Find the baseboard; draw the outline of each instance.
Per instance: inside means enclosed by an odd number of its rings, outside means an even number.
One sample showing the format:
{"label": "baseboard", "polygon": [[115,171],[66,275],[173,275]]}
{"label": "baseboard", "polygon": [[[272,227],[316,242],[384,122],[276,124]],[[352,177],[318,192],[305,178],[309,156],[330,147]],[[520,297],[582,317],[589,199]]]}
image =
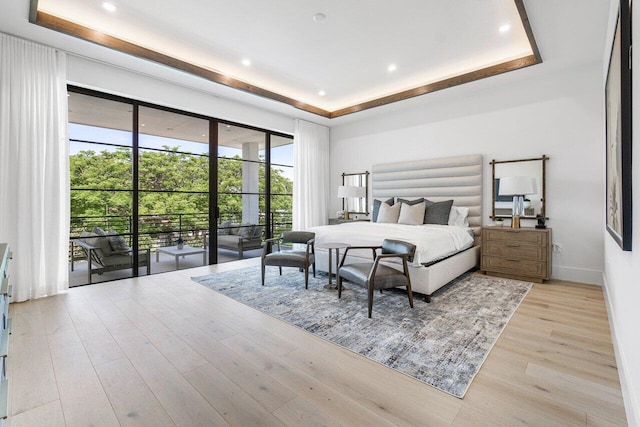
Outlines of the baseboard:
{"label": "baseboard", "polygon": [[623,350],[619,345],[616,334],[616,323],[612,314],[612,308],[607,289],[606,278],[603,277],[604,284],[603,289],[604,296],[610,328],[611,335],[621,388],[627,420],[629,427],[640,427],[640,408],[637,407],[640,400],[640,396],[636,397],[631,385],[626,379],[627,365]]}
{"label": "baseboard", "polygon": [[603,286],[603,272],[600,270],[594,270],[570,267],[554,265],[552,267],[552,278],[554,279],[570,281],[583,283]]}

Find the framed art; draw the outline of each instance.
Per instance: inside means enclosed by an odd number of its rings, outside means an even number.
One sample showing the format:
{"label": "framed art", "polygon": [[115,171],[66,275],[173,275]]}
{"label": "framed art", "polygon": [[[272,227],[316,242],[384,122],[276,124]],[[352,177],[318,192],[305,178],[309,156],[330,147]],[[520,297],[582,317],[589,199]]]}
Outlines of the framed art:
{"label": "framed art", "polygon": [[632,134],[631,116],[632,104],[630,57],[631,53],[631,21],[629,0],[620,0],[618,17],[612,45],[605,90],[606,132],[606,229],[623,250],[630,251],[632,247]]}

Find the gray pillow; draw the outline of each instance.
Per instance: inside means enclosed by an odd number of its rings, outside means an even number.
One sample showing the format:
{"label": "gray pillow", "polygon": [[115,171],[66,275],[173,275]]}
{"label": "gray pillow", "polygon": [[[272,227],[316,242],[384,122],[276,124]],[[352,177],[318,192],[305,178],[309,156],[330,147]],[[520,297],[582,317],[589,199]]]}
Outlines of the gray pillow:
{"label": "gray pillow", "polygon": [[107,235],[107,239],[110,245],[113,252],[121,252],[130,250],[130,249],[124,237],[116,232],[115,230],[108,230]]}
{"label": "gray pillow", "polygon": [[229,235],[230,233],[230,228],[232,224],[232,220],[224,220],[220,225],[218,231],[218,235]]}
{"label": "gray pillow", "polygon": [[245,238],[251,238],[254,232],[256,225],[253,225],[249,223],[242,223],[241,226],[239,233],[240,237]]}
{"label": "gray pillow", "polygon": [[229,234],[232,235],[239,235],[241,230],[239,229],[240,224],[231,223],[229,230]]}
{"label": "gray pillow", "polygon": [[[372,215],[372,221],[377,223],[377,219],[380,208],[380,206],[383,201],[378,199],[374,199]],[[391,206],[395,205],[394,204],[394,199],[393,197],[383,202]]]}
{"label": "gray pillow", "polygon": [[95,226],[92,231],[95,235],[99,236],[96,239],[97,244],[94,244],[94,246],[99,246],[105,256],[111,255],[112,249],[110,244],[106,236],[107,236],[105,232],[102,228]]}
{"label": "gray pillow", "polygon": [[426,207],[424,217],[424,224],[429,224],[448,225],[449,216],[453,202],[453,200],[449,200],[441,202],[433,202],[425,198]]}
{"label": "gray pillow", "polygon": [[397,203],[405,203],[409,205],[415,205],[421,203],[423,203],[425,199],[424,198],[420,198],[413,200],[408,200],[400,198],[398,198],[397,201]]}

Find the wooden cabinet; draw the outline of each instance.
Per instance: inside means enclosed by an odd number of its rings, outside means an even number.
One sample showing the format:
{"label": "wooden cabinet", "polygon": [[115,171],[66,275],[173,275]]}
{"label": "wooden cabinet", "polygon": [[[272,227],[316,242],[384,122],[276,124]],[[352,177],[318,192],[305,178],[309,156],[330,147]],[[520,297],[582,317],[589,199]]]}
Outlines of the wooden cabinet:
{"label": "wooden cabinet", "polygon": [[11,320],[8,315],[9,313],[9,300],[11,293],[11,287],[9,283],[8,269],[11,253],[7,244],[0,244],[0,278],[2,281],[0,285],[0,311],[2,318],[0,322],[0,357],[1,361],[0,384],[0,427],[3,423],[3,420],[8,416],[8,393],[7,364],[9,337],[11,326]]}
{"label": "wooden cabinet", "polygon": [[522,228],[516,229],[504,227],[482,227],[482,247],[481,270],[487,274],[538,282],[551,279],[551,229]]}

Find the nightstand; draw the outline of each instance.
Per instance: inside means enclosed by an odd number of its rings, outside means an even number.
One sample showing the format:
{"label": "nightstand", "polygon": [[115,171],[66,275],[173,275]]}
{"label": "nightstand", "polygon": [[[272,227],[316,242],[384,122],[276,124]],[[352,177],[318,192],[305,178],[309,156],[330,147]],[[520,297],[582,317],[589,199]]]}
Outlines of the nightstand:
{"label": "nightstand", "polygon": [[329,218],[328,223],[329,225],[333,225],[345,223],[350,222],[360,222],[358,221],[368,222],[371,220],[367,219],[354,219],[334,218]]}
{"label": "nightstand", "polygon": [[482,243],[481,270],[487,274],[542,283],[543,280],[549,280],[551,276],[551,229],[494,227],[486,226],[482,228]]}

